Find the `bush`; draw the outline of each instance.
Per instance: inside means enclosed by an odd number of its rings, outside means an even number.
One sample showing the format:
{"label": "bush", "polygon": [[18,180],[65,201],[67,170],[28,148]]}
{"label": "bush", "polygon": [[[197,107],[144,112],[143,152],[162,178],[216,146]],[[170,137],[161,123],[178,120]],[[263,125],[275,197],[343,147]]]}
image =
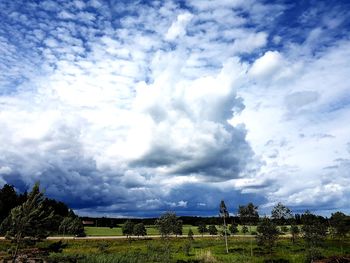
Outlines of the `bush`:
{"label": "bush", "polygon": [[183,250],[185,255],[188,256],[190,255],[190,251],[192,246],[192,242],[191,241],[187,241],[183,246]]}

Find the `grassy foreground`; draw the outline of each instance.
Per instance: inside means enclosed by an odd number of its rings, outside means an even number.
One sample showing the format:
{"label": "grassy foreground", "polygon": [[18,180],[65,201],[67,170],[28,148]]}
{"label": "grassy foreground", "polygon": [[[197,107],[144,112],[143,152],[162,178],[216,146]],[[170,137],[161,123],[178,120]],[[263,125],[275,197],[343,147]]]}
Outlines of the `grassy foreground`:
{"label": "grassy foreground", "polygon": [[[277,262],[281,263],[290,262],[305,262],[305,257],[306,253],[305,246],[302,240],[298,240],[297,244],[292,244],[290,240],[286,239],[280,239],[272,255],[258,247],[253,238],[253,257],[250,256],[250,239],[246,237],[245,238],[229,237],[229,253],[226,255],[223,239],[220,237],[211,237],[209,238],[197,238],[194,240],[173,238],[169,239],[155,239],[141,240],[137,239],[125,240],[68,240],[63,242],[61,246],[62,251],[58,253],[51,252],[47,257],[47,262],[78,262],[87,263],[94,262],[111,263],[117,262],[134,263],[157,262],[172,262],[176,263],[193,262],[204,262]],[[321,251],[324,256],[332,256],[341,254],[341,250],[339,244],[335,241],[327,240]],[[6,255],[6,251],[12,246],[8,241],[0,241],[0,257]],[[36,245],[42,248],[57,247],[57,241],[46,241]],[[350,254],[350,239],[345,241],[343,248],[343,254]]]}

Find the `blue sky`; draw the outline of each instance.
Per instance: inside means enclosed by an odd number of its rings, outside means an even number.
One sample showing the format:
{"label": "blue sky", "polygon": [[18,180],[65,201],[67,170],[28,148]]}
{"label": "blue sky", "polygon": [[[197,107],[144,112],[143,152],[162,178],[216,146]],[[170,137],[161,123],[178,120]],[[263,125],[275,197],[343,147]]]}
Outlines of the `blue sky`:
{"label": "blue sky", "polygon": [[220,200],[224,199],[230,211],[235,214],[238,205],[252,201],[260,207],[261,213],[267,213],[278,201],[288,205],[296,212],[309,209],[326,215],[336,210],[350,212],[350,125],[350,88],[348,78],[350,74],[350,3],[346,1],[281,1],[231,0],[138,1],[64,0],[25,1],[3,0],[0,5],[0,185],[9,183],[24,191],[39,180],[48,196],[64,201],[82,215],[121,216],[156,216],[169,209],[183,215],[217,215]]}

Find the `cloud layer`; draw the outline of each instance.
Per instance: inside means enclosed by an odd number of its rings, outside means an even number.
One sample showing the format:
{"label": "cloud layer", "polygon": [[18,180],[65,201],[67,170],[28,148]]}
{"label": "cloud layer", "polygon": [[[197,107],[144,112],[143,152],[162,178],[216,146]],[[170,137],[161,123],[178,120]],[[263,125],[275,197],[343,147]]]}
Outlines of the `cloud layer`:
{"label": "cloud layer", "polygon": [[[152,216],[166,210],[174,210],[182,214],[215,214],[220,200],[226,199],[233,211],[238,205],[251,200],[267,209],[275,202],[283,201],[297,210],[309,207],[324,209],[339,208],[346,209],[350,194],[346,187],[348,181],[346,170],[350,163],[346,121],[349,111],[347,76],[350,71],[349,56],[349,40],[345,35],[347,14],[333,15],[346,3],[329,8],[322,3],[304,8],[277,3],[268,5],[258,1],[221,1],[213,6],[212,1],[161,2],[119,1],[64,1],[60,4],[47,0],[42,2],[28,1],[24,4],[16,1],[4,1],[0,4],[2,24],[0,28],[0,177],[0,183],[11,183],[23,190],[39,180],[49,195],[64,201],[82,214]],[[283,26],[291,14],[308,26]]]}

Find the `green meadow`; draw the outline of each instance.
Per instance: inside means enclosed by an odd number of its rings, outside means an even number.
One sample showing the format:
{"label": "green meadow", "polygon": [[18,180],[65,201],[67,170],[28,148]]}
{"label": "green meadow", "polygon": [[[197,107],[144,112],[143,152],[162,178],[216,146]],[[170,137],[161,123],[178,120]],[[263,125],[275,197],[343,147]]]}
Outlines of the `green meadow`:
{"label": "green meadow", "polygon": [[[288,238],[280,238],[272,253],[265,251],[256,245],[255,238],[245,237],[238,237],[230,236],[228,240],[229,254],[225,253],[225,247],[223,237],[218,237],[196,238],[192,240],[185,238],[153,239],[140,239],[102,240],[67,240],[62,242],[59,246],[62,251],[58,253],[52,252],[47,256],[47,262],[75,262],[90,263],[95,262],[110,263],[115,262],[136,263],[159,262],[190,263],[231,262],[278,262],[282,263],[291,262],[305,262],[307,251],[304,243],[300,238],[294,245]],[[342,250],[337,241],[327,239],[321,250],[322,255],[326,257],[329,256],[350,254],[350,239],[345,240]],[[43,249],[50,247],[57,247],[58,241],[44,241],[36,246]],[[10,242],[2,240],[0,243],[0,251],[7,251],[11,246]],[[251,256],[251,243],[252,245],[253,256]]]}
{"label": "green meadow", "polygon": [[[86,235],[89,236],[122,236],[122,228],[120,227],[108,228],[110,227],[84,227]],[[187,235],[190,229],[192,230],[194,235],[199,235],[198,229],[197,226],[187,225],[183,225],[183,235]],[[155,235],[159,235],[159,232],[157,228],[153,225],[146,225],[147,234],[148,236]],[[243,234],[242,231],[242,226],[238,225],[239,234]],[[251,226],[251,230],[252,232],[256,231],[256,226]],[[221,226],[216,225],[217,228],[219,231]]]}

